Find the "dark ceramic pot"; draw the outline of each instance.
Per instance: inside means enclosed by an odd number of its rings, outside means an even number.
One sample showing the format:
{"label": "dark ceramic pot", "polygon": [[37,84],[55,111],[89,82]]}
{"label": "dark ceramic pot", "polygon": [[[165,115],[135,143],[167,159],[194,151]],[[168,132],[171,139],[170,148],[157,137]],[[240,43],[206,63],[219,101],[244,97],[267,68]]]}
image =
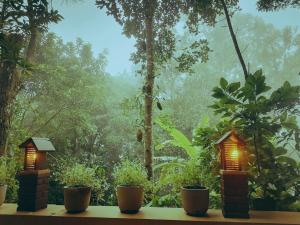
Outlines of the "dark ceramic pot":
{"label": "dark ceramic pot", "polygon": [[198,186],[185,186],[187,187],[182,187],[181,192],[182,201],[182,205],[187,214],[193,216],[205,216],[208,209],[209,203],[209,191],[207,188]]}
{"label": "dark ceramic pot", "polygon": [[67,186],[65,187],[64,188],[64,203],[66,210],[70,213],[76,213],[84,211],[88,208],[90,202],[91,194],[91,189],[90,187],[82,186]]}
{"label": "dark ceramic pot", "polygon": [[144,200],[144,191],[143,187],[139,186],[118,186],[117,189],[117,195],[118,205],[122,213],[133,214],[139,212]]}

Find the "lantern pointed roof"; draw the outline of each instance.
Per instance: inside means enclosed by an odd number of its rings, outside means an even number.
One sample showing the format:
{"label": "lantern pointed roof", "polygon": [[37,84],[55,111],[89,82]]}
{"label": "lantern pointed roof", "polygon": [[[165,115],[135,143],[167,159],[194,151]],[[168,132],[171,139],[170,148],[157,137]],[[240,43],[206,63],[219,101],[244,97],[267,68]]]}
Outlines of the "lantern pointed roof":
{"label": "lantern pointed roof", "polygon": [[53,145],[49,139],[49,138],[32,137],[28,139],[20,145],[19,146],[20,148],[24,148],[29,144],[33,144],[37,150],[38,151],[55,151],[55,149]]}
{"label": "lantern pointed roof", "polygon": [[244,140],[239,137],[234,130],[232,130],[228,132],[223,135],[216,143],[217,144],[219,144],[227,140],[228,139],[229,139],[234,142],[239,142],[244,144],[245,143]]}

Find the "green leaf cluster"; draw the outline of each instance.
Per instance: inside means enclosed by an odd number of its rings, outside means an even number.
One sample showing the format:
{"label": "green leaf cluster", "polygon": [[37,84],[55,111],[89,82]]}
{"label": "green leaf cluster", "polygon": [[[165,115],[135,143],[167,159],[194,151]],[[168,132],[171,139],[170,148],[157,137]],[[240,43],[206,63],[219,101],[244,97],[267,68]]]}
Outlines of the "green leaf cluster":
{"label": "green leaf cluster", "polygon": [[81,186],[90,187],[92,190],[92,194],[96,196],[95,197],[97,200],[101,200],[104,195],[104,193],[106,189],[106,180],[105,175],[101,167],[88,167],[87,165],[78,163],[73,163],[75,164],[69,165],[64,164],[60,165],[60,170],[55,174],[56,178],[57,181],[64,185],[72,187]]}
{"label": "green leaf cluster", "polygon": [[262,70],[258,70],[254,74],[250,74],[243,86],[239,83],[230,83],[223,78],[220,81],[220,86],[213,88],[213,96],[216,100],[212,106],[216,113],[222,116],[222,118],[230,121],[232,127],[238,130],[241,135],[245,138],[248,144],[247,148],[249,161],[249,171],[251,175],[251,185],[254,196],[270,197],[276,200],[278,209],[288,208],[293,203],[299,199],[300,171],[299,163],[290,155],[299,151],[299,131],[300,131],[296,117],[300,115],[299,107],[300,97],[300,86],[293,86],[287,81],[279,88],[271,93],[271,88],[266,83]]}
{"label": "green leaf cluster", "polygon": [[16,171],[16,163],[12,159],[5,156],[0,156],[0,185],[9,185],[10,181],[14,178]]}
{"label": "green leaf cluster", "polygon": [[6,202],[15,202],[17,199],[18,183],[16,179],[15,178],[18,168],[19,169],[17,165],[17,159],[12,157],[5,156],[1,156],[0,159],[0,186],[3,185],[7,185],[7,191],[6,198]]}
{"label": "green leaf cluster", "polygon": [[189,157],[193,159],[198,157],[199,156],[200,150],[198,147],[194,146],[193,145],[191,141],[180,131],[174,127],[174,126],[167,116],[161,116],[155,120],[156,124],[158,124],[162,129],[168,133],[168,135],[172,137],[172,139],[160,146],[158,147],[161,148],[166,144],[170,144],[173,146],[178,147],[184,151],[188,156]]}
{"label": "green leaf cluster", "polygon": [[147,173],[144,167],[141,163],[140,163],[136,161],[123,160],[125,161],[121,161],[121,163],[115,166],[113,172],[114,181],[116,185],[135,186],[141,186],[147,189],[149,185],[149,181],[147,179]]}
{"label": "green leaf cluster", "polygon": [[166,174],[162,174],[162,179],[160,180],[164,183],[168,182],[172,182],[172,184],[176,190],[180,190],[181,187],[189,186],[196,187],[201,187],[206,186],[206,175],[204,174],[204,170],[200,160],[188,160],[183,163],[181,167],[173,168],[173,170],[169,170]]}

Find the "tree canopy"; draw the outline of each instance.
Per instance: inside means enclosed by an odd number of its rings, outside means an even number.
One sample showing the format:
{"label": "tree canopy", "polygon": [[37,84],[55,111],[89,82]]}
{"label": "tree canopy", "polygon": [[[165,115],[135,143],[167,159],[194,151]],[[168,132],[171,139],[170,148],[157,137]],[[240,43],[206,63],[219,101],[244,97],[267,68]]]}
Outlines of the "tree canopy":
{"label": "tree canopy", "polygon": [[274,11],[282,9],[288,7],[298,8],[300,5],[300,1],[298,0],[282,0],[284,1],[278,0],[258,0],[257,2],[257,6],[259,10],[266,11]]}

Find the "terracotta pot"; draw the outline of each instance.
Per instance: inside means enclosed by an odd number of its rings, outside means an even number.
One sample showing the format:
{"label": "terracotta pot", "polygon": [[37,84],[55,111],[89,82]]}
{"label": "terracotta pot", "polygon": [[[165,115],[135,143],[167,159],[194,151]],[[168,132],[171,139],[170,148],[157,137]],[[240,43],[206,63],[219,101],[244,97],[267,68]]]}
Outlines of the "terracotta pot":
{"label": "terracotta pot", "polygon": [[4,203],[6,195],[7,187],[7,185],[0,185],[0,206]]}
{"label": "terracotta pot", "polygon": [[276,209],[276,201],[274,199],[270,198],[255,198],[257,199],[253,199],[253,208],[254,210],[271,211],[275,211]]}
{"label": "terracotta pot", "polygon": [[122,213],[133,214],[137,213],[141,207],[143,203],[144,199],[144,191],[143,187],[139,186],[118,186],[117,189],[117,195],[118,205]]}
{"label": "terracotta pot", "polygon": [[209,191],[207,188],[203,187],[196,187],[189,186],[185,187],[182,187],[181,191],[182,203],[184,209],[188,215],[195,216],[205,216],[208,209],[209,203]]}
{"label": "terracotta pot", "polygon": [[64,188],[64,203],[66,210],[70,213],[76,213],[84,211],[88,208],[90,202],[91,194],[91,189],[90,187],[82,186],[67,186],[65,187]]}

